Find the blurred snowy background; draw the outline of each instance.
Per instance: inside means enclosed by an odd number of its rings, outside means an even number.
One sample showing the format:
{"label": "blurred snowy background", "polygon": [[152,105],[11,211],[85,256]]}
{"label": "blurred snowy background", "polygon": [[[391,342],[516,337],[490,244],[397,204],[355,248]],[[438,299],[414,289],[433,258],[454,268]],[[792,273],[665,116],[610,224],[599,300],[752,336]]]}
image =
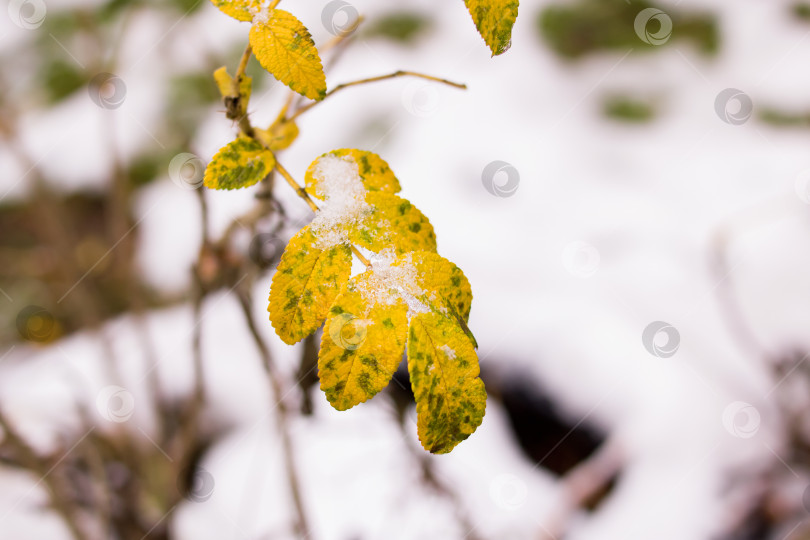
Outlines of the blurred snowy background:
{"label": "blurred snowy background", "polygon": [[[317,338],[289,348],[276,338],[264,312],[273,267],[285,240],[309,219],[308,210],[283,183],[272,194],[287,212],[256,220],[257,189],[205,193],[198,183],[207,160],[235,135],[209,74],[223,64],[233,73],[246,42],[248,26],[223,15],[206,0],[4,0],[0,16],[0,450],[0,539],[350,539],[797,540],[810,538],[810,74],[810,3],[797,1],[522,0],[510,51],[493,60],[460,1],[285,1],[279,6],[298,15],[321,47],[360,13],[366,18],[333,64],[325,53],[328,86],[406,68],[468,84],[466,92],[411,77],[345,90],[300,118],[301,136],[279,159],[299,180],[316,155],[347,146],[375,151],[390,163],[407,197],[431,219],[442,254],[465,270],[475,294],[471,318],[489,398],[484,424],[448,456],[430,456],[419,447],[406,372],[398,375],[384,394],[347,412],[334,412],[318,389],[312,362]],[[287,97],[285,88],[251,61],[254,89],[249,111],[254,125],[270,124]]]}

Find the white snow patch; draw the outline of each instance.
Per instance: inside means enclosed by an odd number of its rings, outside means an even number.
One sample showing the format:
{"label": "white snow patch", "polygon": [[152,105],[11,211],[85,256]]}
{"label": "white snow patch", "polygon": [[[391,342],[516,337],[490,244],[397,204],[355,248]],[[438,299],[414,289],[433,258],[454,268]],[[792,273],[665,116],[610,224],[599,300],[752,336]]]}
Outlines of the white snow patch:
{"label": "white snow patch", "polygon": [[257,24],[261,23],[266,24],[269,20],[269,11],[266,5],[259,9],[253,7],[249,8],[249,10],[252,16],[252,23]]}
{"label": "white snow patch", "polygon": [[452,360],[456,358],[456,354],[454,350],[446,344],[440,347],[439,346],[439,350],[443,351],[448,359]]}
{"label": "white snow patch", "polygon": [[365,200],[365,191],[356,161],[349,156],[339,157],[332,155],[325,155],[317,161],[313,175],[317,182],[316,193],[325,200],[310,226],[319,238],[316,247],[323,250],[336,245],[348,243],[347,228],[358,223],[371,211],[371,207]]}
{"label": "white snow patch", "polygon": [[418,284],[417,278],[418,274],[410,253],[398,260],[393,248],[389,248],[372,257],[369,278],[360,284],[358,288],[366,302],[372,305],[393,305],[401,300],[407,305],[409,318],[419,314],[429,312],[430,308],[420,300],[426,293]]}

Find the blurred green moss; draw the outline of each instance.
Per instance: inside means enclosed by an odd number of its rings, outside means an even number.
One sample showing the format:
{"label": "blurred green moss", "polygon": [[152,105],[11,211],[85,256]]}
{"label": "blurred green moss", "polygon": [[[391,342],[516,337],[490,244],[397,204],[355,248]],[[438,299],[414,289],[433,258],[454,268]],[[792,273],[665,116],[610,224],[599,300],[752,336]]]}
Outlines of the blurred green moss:
{"label": "blurred green moss", "polygon": [[412,11],[401,11],[389,13],[372,20],[367,24],[363,33],[366,38],[381,38],[409,45],[413,44],[419,37],[429,31],[433,25],[433,21],[428,17],[418,12]]}
{"label": "blurred green moss", "polygon": [[46,100],[49,104],[53,104],[65,98],[89,82],[85,71],[80,69],[76,63],[71,60],[67,61],[51,58],[46,61],[41,68],[40,76],[46,95]]}
{"label": "blurred green moss", "polygon": [[810,22],[810,2],[795,2],[791,7],[791,11],[794,17],[798,19],[806,22]]}
{"label": "blurred green moss", "polygon": [[656,116],[657,112],[653,104],[649,101],[640,98],[624,95],[611,95],[604,98],[603,102],[602,111],[605,116],[614,120],[630,123],[647,123],[653,120]]}
{"label": "blurred green moss", "polygon": [[789,128],[793,128],[797,127],[802,128],[810,127],[810,111],[806,112],[790,112],[773,108],[761,108],[758,113],[758,119],[762,122],[774,127]]}
{"label": "blurred green moss", "polygon": [[659,47],[643,42],[635,32],[634,21],[641,11],[648,8],[659,8],[672,19],[673,29],[671,39],[661,46],[666,46],[674,40],[687,40],[693,42],[702,53],[713,56],[719,49],[719,32],[716,18],[711,15],[680,10],[664,9],[655,4],[644,1],[629,3],[624,0],[581,0],[574,2],[550,5],[537,14],[537,28],[543,40],[560,56],[567,59],[575,59],[601,51],[618,50],[650,51]]}

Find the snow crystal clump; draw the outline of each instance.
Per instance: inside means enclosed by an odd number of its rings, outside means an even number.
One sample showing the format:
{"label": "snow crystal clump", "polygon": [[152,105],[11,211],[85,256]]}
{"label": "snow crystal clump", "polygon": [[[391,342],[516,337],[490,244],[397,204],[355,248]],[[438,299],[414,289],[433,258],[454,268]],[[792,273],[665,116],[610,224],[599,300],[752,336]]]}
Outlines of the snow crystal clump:
{"label": "snow crystal clump", "polygon": [[261,23],[266,24],[269,20],[269,11],[266,6],[261,8],[251,7],[248,9],[252,16],[252,23],[257,24]]}
{"label": "snow crystal clump", "polygon": [[425,291],[417,283],[417,270],[412,262],[410,254],[395,265],[396,257],[393,248],[389,248],[374,256],[371,260],[371,270],[368,279],[360,284],[359,289],[365,301],[371,305],[393,305],[400,300],[404,301],[408,308],[408,318],[423,313],[429,313],[431,309],[418,298],[425,296]]}
{"label": "snow crystal clump", "polygon": [[325,200],[310,226],[319,238],[316,247],[323,250],[336,245],[348,243],[347,228],[358,224],[373,209],[365,200],[366,189],[363,185],[357,164],[351,156],[342,156],[327,155],[319,158],[312,175],[317,180],[316,193]]}
{"label": "snow crystal clump", "polygon": [[456,359],[456,355],[455,351],[446,344],[438,348],[441,350],[445,353],[446,357],[450,360]]}

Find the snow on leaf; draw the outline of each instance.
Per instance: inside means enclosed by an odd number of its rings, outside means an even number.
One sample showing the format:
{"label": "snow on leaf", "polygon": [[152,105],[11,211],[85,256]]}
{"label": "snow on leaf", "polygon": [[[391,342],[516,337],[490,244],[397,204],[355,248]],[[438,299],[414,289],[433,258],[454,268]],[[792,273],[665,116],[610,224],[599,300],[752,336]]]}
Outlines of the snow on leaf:
{"label": "snow on leaf", "polygon": [[368,191],[383,191],[391,193],[398,193],[401,189],[399,182],[387,163],[379,156],[371,152],[354,149],[337,149],[322,155],[312,163],[306,172],[305,177],[306,190],[312,196],[319,199],[325,198],[322,185],[324,171],[321,164],[322,160],[328,160],[330,156],[341,158],[355,163],[362,183]]}
{"label": "snow on leaf", "polygon": [[420,285],[416,268],[409,257],[398,259],[394,248],[389,248],[374,256],[371,260],[371,268],[361,275],[368,276],[363,281],[356,284],[356,289],[360,291],[365,301],[372,305],[392,305],[404,302],[408,309],[408,318],[420,313],[430,312],[430,308],[421,299],[426,297],[426,292]]}
{"label": "snow on leaf", "polygon": [[224,13],[238,20],[248,22],[252,21],[254,15],[260,11],[261,7],[261,0],[211,0],[214,6],[221,10]]}
{"label": "snow on leaf", "polygon": [[306,226],[291,239],[283,254],[272,280],[268,308],[271,322],[277,333],[285,343],[294,344],[317,330],[325,318],[342,285],[349,279],[351,268],[351,249],[346,245],[334,245],[322,250],[317,247],[317,239],[310,226]]}
{"label": "snow on leaf", "polygon": [[247,187],[255,184],[264,178],[275,167],[275,160],[272,152],[263,147],[259,142],[247,137],[241,136],[218,151],[208,165],[204,175],[204,183],[206,187],[213,189],[224,189],[229,190]]}
{"label": "snow on leaf", "polygon": [[355,243],[374,252],[378,252],[393,246],[399,254],[416,250],[436,250],[436,242],[433,228],[425,216],[408,201],[390,192],[399,189],[399,183],[382,160],[375,156],[348,150],[328,153],[315,160],[309,168],[307,175],[308,190],[316,197],[325,201],[312,223],[313,230],[321,239],[321,246],[350,242]]}
{"label": "snow on leaf", "polygon": [[471,15],[476,27],[490,49],[493,56],[502,54],[510,47],[512,29],[518,14],[518,0],[464,0],[465,4]]}
{"label": "snow on leaf", "polygon": [[326,93],[326,80],[319,54],[308,30],[295,16],[283,10],[273,9],[264,16],[256,18],[250,30],[249,38],[254,54],[261,65],[275,77],[294,91],[314,100],[322,100]]}
{"label": "snow on leaf", "polygon": [[372,209],[365,199],[366,192],[359,174],[357,164],[350,158],[328,155],[318,161],[317,173],[322,179],[319,185],[324,202],[317,213],[311,224],[313,232],[319,237],[319,243],[321,247],[349,242],[349,231],[362,222]]}
{"label": "snow on leaf", "polygon": [[349,232],[349,239],[356,244],[377,253],[389,247],[394,247],[399,254],[415,251],[436,251],[436,238],[433,227],[423,213],[405,199],[391,193],[377,191],[367,193],[365,199],[371,210],[365,218],[354,225]]}
{"label": "snow on leaf", "polygon": [[336,410],[345,410],[371,398],[389,383],[403,356],[407,331],[407,306],[401,301],[388,304],[373,304],[360,291],[371,276],[368,271],[351,279],[347,286],[336,299],[329,312],[325,325],[318,359],[320,384],[328,400]]}
{"label": "snow on leaf", "polygon": [[480,378],[478,358],[469,339],[455,321],[438,313],[423,313],[411,319],[407,342],[409,375],[416,402],[417,414],[417,432],[423,447],[432,453],[448,453],[459,443],[471,435],[482,422],[486,405],[486,393],[483,382]]}

